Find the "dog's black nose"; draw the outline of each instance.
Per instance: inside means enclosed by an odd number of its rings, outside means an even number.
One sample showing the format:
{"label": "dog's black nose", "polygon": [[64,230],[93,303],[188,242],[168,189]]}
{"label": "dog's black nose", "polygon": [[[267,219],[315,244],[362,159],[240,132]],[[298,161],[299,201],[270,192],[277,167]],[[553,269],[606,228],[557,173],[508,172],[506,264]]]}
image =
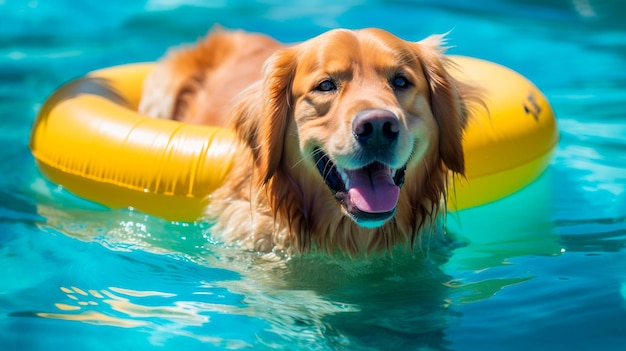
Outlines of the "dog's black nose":
{"label": "dog's black nose", "polygon": [[354,119],[352,123],[352,130],[355,137],[358,142],[365,147],[377,148],[390,146],[398,140],[399,130],[399,120],[396,115],[389,111],[381,109],[371,109],[359,112]]}

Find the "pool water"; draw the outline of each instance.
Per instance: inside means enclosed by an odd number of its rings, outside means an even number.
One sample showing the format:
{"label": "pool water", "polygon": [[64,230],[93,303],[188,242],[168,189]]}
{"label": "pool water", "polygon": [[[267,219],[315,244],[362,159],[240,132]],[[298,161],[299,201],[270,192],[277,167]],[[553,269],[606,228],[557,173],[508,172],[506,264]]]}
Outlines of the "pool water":
{"label": "pool water", "polygon": [[[199,0],[89,1],[0,0],[0,275],[0,350],[99,350],[206,349],[431,350],[623,350],[626,346],[626,25],[626,4],[612,0],[530,1],[519,0],[459,1],[351,1],[318,3],[311,1],[203,1]],[[208,224],[169,222],[130,210],[110,210],[81,199],[46,181],[39,173],[28,148],[30,127],[44,99],[63,83],[98,68],[131,62],[156,60],[169,46],[193,42],[214,24],[268,33],[286,42],[302,41],[333,27],[381,27],[412,41],[431,34],[450,31],[451,53],[479,57],[508,66],[532,80],[550,100],[557,117],[561,138],[550,167],[533,185],[498,202],[446,216],[447,237],[435,232],[416,254],[364,260],[309,255],[286,262],[271,262],[213,241]]]}

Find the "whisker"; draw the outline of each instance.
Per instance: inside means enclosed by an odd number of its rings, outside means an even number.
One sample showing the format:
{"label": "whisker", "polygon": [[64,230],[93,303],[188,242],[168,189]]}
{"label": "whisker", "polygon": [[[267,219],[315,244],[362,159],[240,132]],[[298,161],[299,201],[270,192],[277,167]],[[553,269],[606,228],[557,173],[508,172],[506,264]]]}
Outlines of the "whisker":
{"label": "whisker", "polygon": [[429,168],[429,164],[426,159],[427,158],[423,158],[421,161],[423,164],[424,168],[426,171],[426,175],[428,178],[429,183],[432,180],[430,179],[431,173]]}
{"label": "whisker", "polygon": [[291,167],[293,169],[299,165],[306,160],[306,156],[302,156],[298,161],[294,163]]}
{"label": "whisker", "polygon": [[[326,155],[324,158],[324,153],[321,149],[317,148],[313,151],[313,156],[316,161],[316,167],[321,171],[323,179],[326,183],[332,172],[334,165],[332,161]],[[320,162],[325,159],[325,164],[321,165]]]}
{"label": "whisker", "polygon": [[[306,155],[302,155],[299,160],[293,164],[291,168],[293,169],[297,166],[299,165],[307,159],[307,157]],[[310,156],[314,158],[315,159],[316,154],[321,153],[323,152],[320,149],[316,148]],[[320,161],[316,161],[316,167],[318,162]]]}

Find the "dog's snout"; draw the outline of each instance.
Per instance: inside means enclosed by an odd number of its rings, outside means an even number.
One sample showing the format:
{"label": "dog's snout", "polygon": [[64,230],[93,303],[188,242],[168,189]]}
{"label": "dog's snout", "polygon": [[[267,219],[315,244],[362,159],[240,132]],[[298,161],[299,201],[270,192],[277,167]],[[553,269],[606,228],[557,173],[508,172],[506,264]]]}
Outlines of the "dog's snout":
{"label": "dog's snout", "polygon": [[365,110],[358,113],[352,123],[352,127],[353,133],[356,139],[361,145],[374,148],[390,146],[398,139],[399,131],[399,120],[396,115],[389,111],[380,109],[374,110]]}

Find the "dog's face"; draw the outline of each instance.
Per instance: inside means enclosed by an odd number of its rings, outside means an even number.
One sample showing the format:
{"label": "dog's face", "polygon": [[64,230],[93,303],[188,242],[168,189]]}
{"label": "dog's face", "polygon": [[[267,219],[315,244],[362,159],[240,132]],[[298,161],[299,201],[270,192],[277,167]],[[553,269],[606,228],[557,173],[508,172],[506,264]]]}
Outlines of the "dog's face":
{"label": "dog's face", "polygon": [[438,48],[422,43],[409,43],[381,30],[368,29],[359,31],[336,30],[277,53],[268,63],[264,90],[266,106],[260,131],[263,140],[259,141],[261,173],[267,181],[277,169],[280,162],[287,162],[291,171],[312,174],[314,186],[326,187],[330,196],[334,196],[343,213],[363,227],[379,227],[395,215],[408,170],[427,166],[422,162],[426,154],[438,154],[451,170],[463,172],[463,156],[460,144],[464,120],[460,98],[441,63]]}

